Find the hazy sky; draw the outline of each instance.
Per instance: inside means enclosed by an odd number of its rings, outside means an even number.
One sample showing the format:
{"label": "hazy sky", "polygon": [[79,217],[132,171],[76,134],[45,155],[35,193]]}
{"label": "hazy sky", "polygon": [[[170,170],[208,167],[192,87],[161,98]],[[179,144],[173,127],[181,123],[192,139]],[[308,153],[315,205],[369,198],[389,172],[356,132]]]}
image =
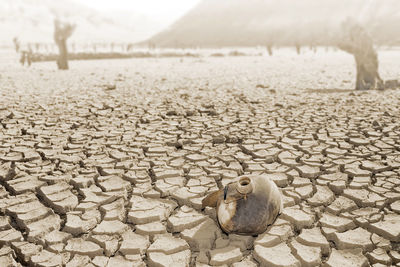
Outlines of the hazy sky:
{"label": "hazy sky", "polygon": [[98,9],[102,11],[122,10],[127,11],[131,10],[142,14],[150,17],[155,20],[160,21],[171,22],[175,20],[181,16],[197,4],[201,0],[75,0],[75,1],[90,7]]}

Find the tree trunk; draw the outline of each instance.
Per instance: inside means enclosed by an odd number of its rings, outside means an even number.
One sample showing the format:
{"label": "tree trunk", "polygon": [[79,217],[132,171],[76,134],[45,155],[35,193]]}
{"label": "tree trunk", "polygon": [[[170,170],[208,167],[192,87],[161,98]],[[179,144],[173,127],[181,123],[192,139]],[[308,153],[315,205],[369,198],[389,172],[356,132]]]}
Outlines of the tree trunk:
{"label": "tree trunk", "polygon": [[382,80],[379,75],[378,68],[378,63],[377,56],[375,51],[369,51],[369,53],[364,53],[364,55],[354,54],[354,56],[356,63],[357,76],[356,81],[356,90],[382,89],[384,89],[384,84]]}
{"label": "tree trunk", "polygon": [[272,56],[273,54],[272,45],[267,45],[267,49],[269,56]]}
{"label": "tree trunk", "polygon": [[67,49],[66,40],[64,39],[62,39],[58,41],[57,44],[59,51],[59,56],[57,60],[57,64],[59,69],[62,70],[68,70],[68,53]]}
{"label": "tree trunk", "polygon": [[377,53],[374,48],[372,39],[361,25],[351,20],[347,20],[342,24],[343,38],[338,44],[339,48],[353,55],[356,63],[356,90],[384,89],[384,83],[379,74],[378,67],[379,66]]}
{"label": "tree trunk", "polygon": [[58,47],[59,52],[59,56],[57,60],[58,69],[63,70],[67,70],[68,68],[68,58],[67,43],[66,45],[67,39],[71,36],[76,26],[69,23],[63,23],[61,22],[57,19],[55,19],[54,24],[54,40],[56,44]]}
{"label": "tree trunk", "polygon": [[295,45],[295,46],[297,54],[300,55],[301,53],[301,46],[298,44]]}

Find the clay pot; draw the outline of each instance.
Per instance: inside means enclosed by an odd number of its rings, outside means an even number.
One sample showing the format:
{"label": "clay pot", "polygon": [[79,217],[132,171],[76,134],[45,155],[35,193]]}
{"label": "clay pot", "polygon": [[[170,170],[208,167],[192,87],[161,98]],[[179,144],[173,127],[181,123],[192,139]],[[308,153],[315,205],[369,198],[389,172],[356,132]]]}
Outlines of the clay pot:
{"label": "clay pot", "polygon": [[231,183],[225,186],[225,188],[211,194],[202,200],[203,209],[207,206],[216,207],[218,221],[223,231],[227,233],[250,235],[255,235],[263,233],[276,219],[283,209],[283,203],[281,194],[274,182],[265,176],[259,175],[245,175],[237,178]]}

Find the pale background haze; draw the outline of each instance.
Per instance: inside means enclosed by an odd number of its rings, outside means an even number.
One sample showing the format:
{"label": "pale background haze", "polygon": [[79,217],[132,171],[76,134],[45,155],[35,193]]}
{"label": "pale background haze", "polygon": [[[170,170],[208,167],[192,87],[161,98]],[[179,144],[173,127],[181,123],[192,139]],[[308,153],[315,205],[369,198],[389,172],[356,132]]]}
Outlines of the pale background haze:
{"label": "pale background haze", "polygon": [[120,11],[133,11],[140,14],[150,17],[154,20],[168,24],[172,23],[175,20],[184,14],[190,9],[200,2],[200,0],[74,0],[74,1],[92,8],[107,12],[111,12],[115,10]]}
{"label": "pale background haze", "polygon": [[374,37],[374,42],[379,45],[400,45],[400,0],[248,0],[102,0],[0,0],[0,46],[12,46],[12,38],[17,37],[23,43],[53,43],[54,19],[59,18],[77,24],[76,30],[68,41],[83,46],[95,43],[130,43],[141,46],[153,45],[157,47],[188,48],[207,47],[215,48],[226,47],[249,47],[271,45],[281,46],[306,45],[336,45],[341,23],[348,18],[357,19]]}

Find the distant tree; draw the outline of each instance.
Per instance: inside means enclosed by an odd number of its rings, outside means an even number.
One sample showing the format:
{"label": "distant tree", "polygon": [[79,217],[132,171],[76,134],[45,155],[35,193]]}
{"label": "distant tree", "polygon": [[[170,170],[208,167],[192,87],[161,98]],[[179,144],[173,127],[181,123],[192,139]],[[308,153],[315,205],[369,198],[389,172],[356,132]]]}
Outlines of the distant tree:
{"label": "distant tree", "polygon": [[16,37],[13,38],[14,47],[17,53],[19,52],[20,46],[20,42],[18,38]]}
{"label": "distant tree", "polygon": [[70,24],[71,23],[62,22],[57,19],[55,19],[54,24],[54,39],[57,46],[58,46],[59,54],[57,61],[58,69],[65,70],[69,69],[68,68],[68,59],[67,40],[72,34],[75,29],[76,25]]}
{"label": "distant tree", "polygon": [[156,46],[154,43],[150,42],[148,44],[148,49],[151,50],[155,50]]}
{"label": "distant tree", "polygon": [[133,44],[131,43],[129,43],[126,48],[126,52],[131,52],[133,47]]}
{"label": "distant tree", "polygon": [[25,65],[26,57],[26,52],[25,51],[21,51],[20,56],[21,54],[20,59],[19,61],[23,67]]}
{"label": "distant tree", "polygon": [[31,65],[32,61],[32,57],[33,51],[32,53],[32,48],[31,44],[28,44],[28,49],[26,54],[26,58],[28,66],[29,68]]}
{"label": "distant tree", "polygon": [[28,67],[30,67],[32,62],[32,54],[33,54],[32,50],[32,46],[30,43],[22,45],[19,49],[20,57],[19,63],[20,62],[22,66],[24,66],[26,61]]}
{"label": "distant tree", "polygon": [[316,45],[314,41],[311,41],[309,46],[309,50],[313,52],[314,54],[316,51]]}
{"label": "distant tree", "polygon": [[295,44],[296,52],[299,56],[301,53],[301,45],[298,43]]}
{"label": "distant tree", "polygon": [[270,44],[267,44],[267,49],[269,56],[272,56],[273,55],[273,51],[272,44],[268,43]]}
{"label": "distant tree", "polygon": [[339,48],[353,55],[356,63],[356,90],[380,89],[384,89],[384,85],[383,81],[380,77],[378,70],[378,59],[377,54],[374,48],[372,39],[363,27],[356,22],[350,19],[348,19],[342,23],[341,29],[343,33],[341,39],[338,44]]}

